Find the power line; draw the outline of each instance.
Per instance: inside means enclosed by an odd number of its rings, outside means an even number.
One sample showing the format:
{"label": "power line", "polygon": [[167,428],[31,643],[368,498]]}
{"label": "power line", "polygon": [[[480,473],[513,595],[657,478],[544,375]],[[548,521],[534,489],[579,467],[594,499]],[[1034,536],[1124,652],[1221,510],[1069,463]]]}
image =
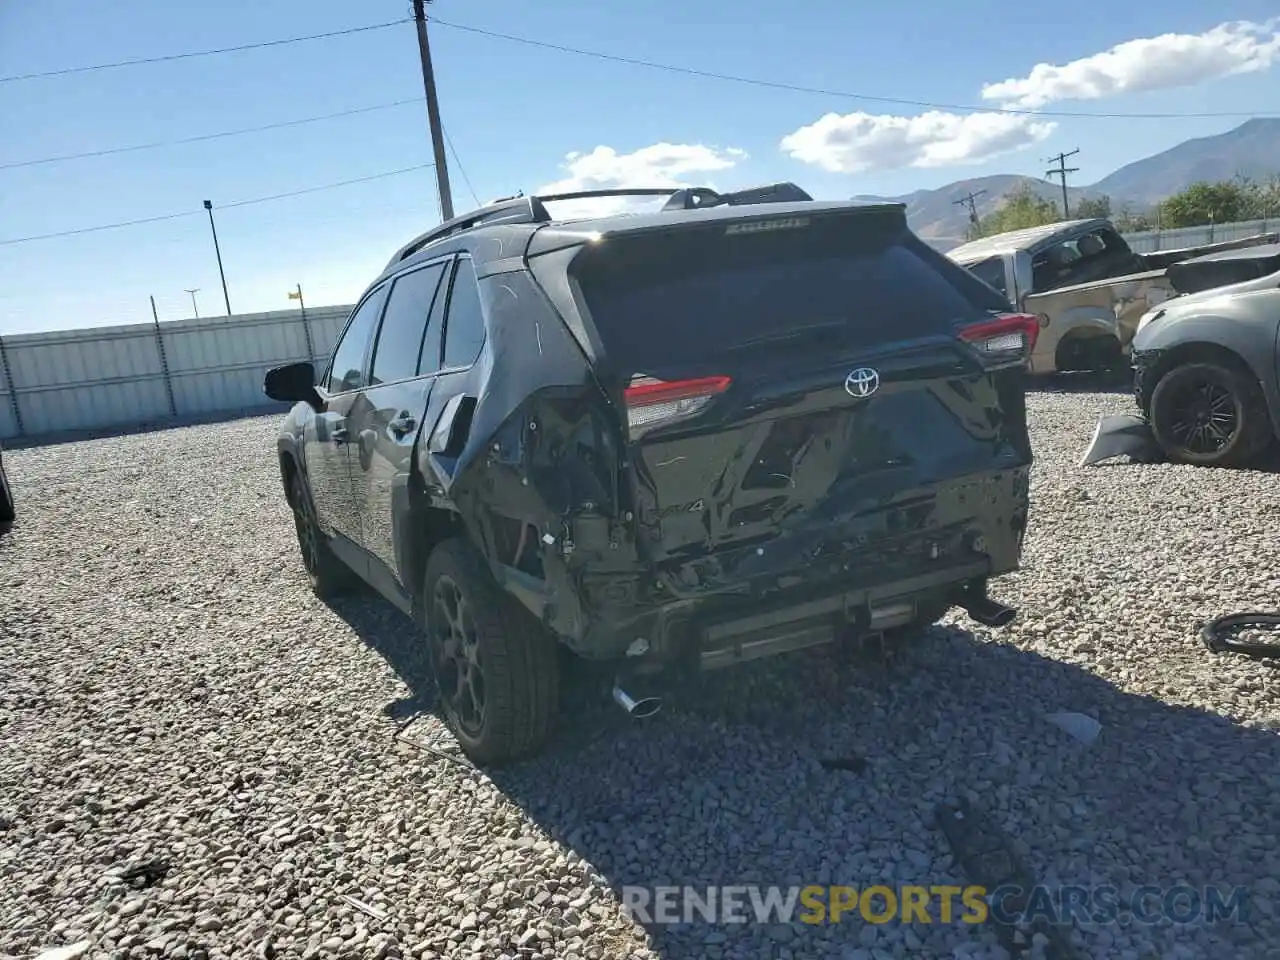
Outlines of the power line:
{"label": "power line", "polygon": [[[219,209],[234,208],[293,197],[396,176],[415,171],[430,168],[434,164],[424,163],[409,167],[268,196],[231,202],[219,205]],[[0,246],[4,246],[90,233],[199,215],[199,209],[168,214],[32,236],[0,240]]]}
{"label": "power line", "polygon": [[27,160],[0,163],[0,170],[42,165],[80,159],[101,157],[178,145],[195,143],[285,128],[361,114],[413,104],[420,104],[424,98],[420,97],[382,103],[335,112],[256,126],[169,140],[152,142]]}
{"label": "power line", "polygon": [[984,188],[983,190],[973,191],[964,196],[952,201],[953,205],[968,207],[970,222],[975,225],[979,223],[979,218],[976,211],[976,199],[988,192]]}
{"label": "power line", "polygon": [[595,51],[474,27],[430,17],[429,21],[442,27],[522,44],[586,57],[692,76],[726,81],[766,88],[906,106],[967,112],[1001,113],[1033,116],[1114,119],[1182,119],[1249,118],[1261,116],[1255,112],[1157,113],[1107,113],[1103,112],[1034,110],[957,104],[861,94],[722,73]]}
{"label": "power line", "polygon": [[458,169],[477,207],[483,206],[466,172],[461,163],[460,159],[452,141],[447,132],[447,129],[441,128],[451,153],[453,157],[454,163]]}
{"label": "power line", "polygon": [[100,64],[78,66],[49,71],[0,77],[0,83],[57,77],[87,72],[158,63],[271,47],[355,34],[388,28],[412,21],[412,18],[402,18],[397,20],[308,35],[249,43],[228,47],[133,59]]}
{"label": "power line", "polygon": [[1063,219],[1069,218],[1067,178],[1068,173],[1078,172],[1079,168],[1066,168],[1065,163],[1066,158],[1077,154],[1081,151],[1077,148],[1069,153],[1061,153],[1055,157],[1049,158],[1057,161],[1058,166],[1046,171],[1046,177],[1053,176],[1060,176],[1063,201]]}

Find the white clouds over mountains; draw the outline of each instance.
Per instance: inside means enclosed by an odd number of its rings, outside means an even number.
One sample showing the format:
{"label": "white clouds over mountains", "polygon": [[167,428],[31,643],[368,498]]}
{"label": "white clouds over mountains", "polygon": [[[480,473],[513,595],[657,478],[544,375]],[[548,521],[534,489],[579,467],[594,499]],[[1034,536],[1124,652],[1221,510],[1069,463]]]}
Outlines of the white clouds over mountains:
{"label": "white clouds over mountains", "polygon": [[1068,100],[1093,100],[1118,95],[1184,87],[1232,75],[1263,71],[1280,59],[1280,19],[1264,23],[1240,22],[1225,23],[1200,34],[1168,34],[1124,42],[1100,53],[1061,65],[1039,63],[1025,76],[986,85],[981,92],[984,99],[1012,108],[1041,108],[1050,103]]}
{"label": "white clouds over mountains", "polygon": [[[1200,34],[1169,34],[1124,42],[1100,53],[1059,65],[1039,63],[1028,74],[983,86],[982,97],[1000,109],[1035,110],[1064,100],[1087,100],[1187,86],[1235,74],[1266,70],[1280,58],[1278,20],[1260,24],[1245,22],[1224,23]],[[828,114],[782,138],[780,146],[790,157],[831,172],[850,173],[906,167],[924,168],[978,163],[1046,139],[1057,127],[1057,122],[1025,113],[975,112],[965,114],[932,111],[912,117],[862,113]]]}
{"label": "white clouds over mountains", "polygon": [[[1023,112],[1070,100],[1089,100],[1185,87],[1233,75],[1265,71],[1280,60],[1280,22],[1280,18],[1261,23],[1242,21],[1224,23],[1198,34],[1168,34],[1125,41],[1109,49],[1062,64],[1038,63],[1027,74],[983,85],[980,96],[993,108],[965,113],[934,109],[914,116],[860,112],[844,114],[830,112],[782,137],[778,147],[789,157],[828,172],[846,174],[911,167],[933,168],[980,163],[1043,141],[1059,127],[1055,119]],[[566,177],[539,192],[631,186],[676,186],[689,175],[727,171],[746,158],[744,151],[683,144],[660,143],[623,155],[606,146],[566,156]],[[583,212],[604,212],[598,200]],[[612,205],[612,209],[626,209],[625,201]]]}

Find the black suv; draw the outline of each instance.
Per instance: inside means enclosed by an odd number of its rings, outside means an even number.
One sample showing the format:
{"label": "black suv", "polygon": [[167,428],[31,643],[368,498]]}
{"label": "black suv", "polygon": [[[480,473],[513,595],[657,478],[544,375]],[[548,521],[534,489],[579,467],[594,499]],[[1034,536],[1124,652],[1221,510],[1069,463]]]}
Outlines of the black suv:
{"label": "black suv", "polygon": [[[278,439],[279,464],[308,574],[322,596],[354,578],[369,583],[423,627],[445,717],[469,756],[486,763],[533,753],[547,737],[557,709],[560,643],[585,659],[617,661],[616,700],[634,714],[656,710],[660,676],[683,667],[716,667],[851,636],[898,635],[923,628],[957,605],[987,625],[1006,624],[1015,611],[987,598],[987,578],[1017,569],[1028,513],[1029,445],[1022,369],[1039,328],[984,283],[925,244],[907,228],[903,205],[818,202],[790,183],[726,194],[704,189],[610,191],[510,198],[445,223],[402,248],[357,303],[319,380],[308,362],[279,367],[266,374],[266,395],[295,404]],[[549,215],[552,201],[620,194],[671,196],[656,212],[565,221]]]}

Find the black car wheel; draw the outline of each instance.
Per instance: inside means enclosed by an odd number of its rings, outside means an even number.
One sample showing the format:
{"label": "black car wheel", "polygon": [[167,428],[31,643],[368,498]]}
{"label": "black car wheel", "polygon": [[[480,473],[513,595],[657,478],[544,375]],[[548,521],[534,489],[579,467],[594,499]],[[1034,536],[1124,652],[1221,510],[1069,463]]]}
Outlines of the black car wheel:
{"label": "black car wheel", "polygon": [[351,570],[334,555],[326,537],[317,522],[313,502],[301,475],[294,469],[289,477],[289,498],[302,560],[313,591],[321,598],[326,598],[340,593],[351,585],[354,578]]}
{"label": "black car wheel", "polygon": [[15,519],[15,506],[11,488],[9,484],[2,460],[0,460],[0,524],[9,524]]}
{"label": "black car wheel", "polygon": [[1259,384],[1247,370],[1220,362],[1196,362],[1176,367],[1161,378],[1152,394],[1150,416],[1152,431],[1167,457],[1174,462],[1211,466],[1245,465],[1257,457],[1266,447],[1272,435],[1265,403]]}
{"label": "black car wheel", "polygon": [[556,642],[498,587],[469,543],[456,538],[440,544],[430,555],[424,580],[422,603],[429,654],[443,716],[467,755],[478,763],[499,764],[533,754],[546,742],[558,706],[559,676]]}

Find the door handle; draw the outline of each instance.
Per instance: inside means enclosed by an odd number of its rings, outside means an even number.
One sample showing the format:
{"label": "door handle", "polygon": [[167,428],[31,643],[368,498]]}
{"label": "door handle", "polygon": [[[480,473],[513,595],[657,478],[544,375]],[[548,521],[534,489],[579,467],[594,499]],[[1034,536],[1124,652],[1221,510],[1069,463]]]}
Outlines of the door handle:
{"label": "door handle", "polygon": [[415,428],[416,424],[416,419],[407,414],[403,414],[389,422],[388,426],[391,431],[398,436],[402,436]]}
{"label": "door handle", "polygon": [[348,430],[344,427],[337,427],[330,431],[330,439],[336,444],[340,445],[346,443],[349,438]]}

